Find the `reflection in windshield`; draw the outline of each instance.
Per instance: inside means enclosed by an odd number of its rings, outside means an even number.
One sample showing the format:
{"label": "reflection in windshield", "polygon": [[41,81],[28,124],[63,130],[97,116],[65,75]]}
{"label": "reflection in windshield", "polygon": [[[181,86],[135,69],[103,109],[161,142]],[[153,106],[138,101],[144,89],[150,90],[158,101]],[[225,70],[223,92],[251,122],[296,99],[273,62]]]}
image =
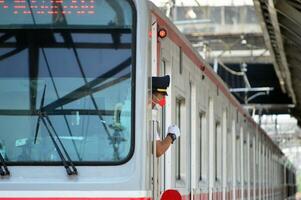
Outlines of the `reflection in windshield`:
{"label": "reflection in windshield", "polygon": [[10,174],[10,172],[6,164],[5,158],[3,156],[1,151],[0,154],[0,176],[9,176]]}
{"label": "reflection in windshield", "polygon": [[[132,96],[131,85],[132,64],[131,55],[131,30],[116,30],[109,32],[93,30],[86,31],[80,30],[65,31],[61,30],[8,30],[0,32],[0,38],[8,37],[0,45],[0,93],[2,97],[0,101],[0,111],[1,139],[3,143],[4,154],[7,161],[28,161],[32,162],[45,161],[61,161],[58,153],[45,127],[40,125],[37,131],[36,126],[41,113],[47,114],[58,134],[58,137],[62,142],[73,161],[99,161],[104,162],[119,161],[125,159],[130,150],[131,138],[131,100]],[[42,108],[40,105],[43,94],[43,88],[47,84],[47,90]],[[112,33],[120,35],[119,43],[115,45]],[[118,111],[118,122],[116,115]]]}
{"label": "reflection in windshield", "polygon": [[128,0],[99,0],[95,1],[89,0],[74,1],[66,0],[48,0],[38,1],[34,0],[14,1],[2,1],[0,3],[1,4],[0,9],[1,16],[0,21],[0,26],[3,25],[9,27],[12,25],[20,27],[35,25],[46,25],[58,28],[65,28],[63,21],[66,21],[69,26],[84,26],[82,25],[108,28],[129,28],[132,24],[132,10]]}

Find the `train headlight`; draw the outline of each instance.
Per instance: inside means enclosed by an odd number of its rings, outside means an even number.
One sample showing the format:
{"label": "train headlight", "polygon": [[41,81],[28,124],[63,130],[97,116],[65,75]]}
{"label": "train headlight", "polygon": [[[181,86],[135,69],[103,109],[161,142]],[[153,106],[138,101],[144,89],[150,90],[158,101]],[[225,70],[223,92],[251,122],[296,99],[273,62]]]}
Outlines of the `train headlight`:
{"label": "train headlight", "polygon": [[159,38],[164,39],[167,35],[167,30],[163,28],[159,29],[158,33],[158,37],[161,37]]}

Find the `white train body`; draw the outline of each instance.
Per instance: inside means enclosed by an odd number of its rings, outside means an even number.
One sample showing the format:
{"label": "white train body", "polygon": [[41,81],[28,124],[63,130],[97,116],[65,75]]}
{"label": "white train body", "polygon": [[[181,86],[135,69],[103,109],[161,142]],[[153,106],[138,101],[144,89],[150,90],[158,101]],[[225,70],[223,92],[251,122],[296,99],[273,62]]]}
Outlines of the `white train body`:
{"label": "white train body", "polygon": [[[71,155],[72,160],[78,171],[78,175],[67,175],[63,163],[58,155],[31,157],[27,152],[38,155],[44,148],[35,146],[34,139],[41,145],[44,137],[52,145],[46,127],[48,115],[60,131],[60,120],[56,120],[50,113],[60,113],[50,109],[55,107],[51,100],[59,105],[69,107],[63,102],[57,101],[62,95],[47,100],[47,91],[52,91],[54,86],[63,87],[52,82],[50,75],[39,85],[36,106],[44,115],[31,110],[31,115],[36,117],[29,123],[18,121],[21,111],[17,110],[15,114],[9,113],[3,105],[10,105],[9,99],[0,103],[0,114],[2,154],[6,161],[10,174],[0,178],[0,200],[9,199],[19,200],[24,199],[97,199],[101,200],[112,199],[129,199],[133,200],[158,199],[167,189],[178,190],[183,199],[235,200],[233,199],[250,200],[265,199],[282,200],[294,193],[295,182],[295,170],[289,166],[282,153],[278,148],[242,108],[221,80],[191,46],[170,21],[162,15],[154,5],[148,2],[139,0],[114,0],[126,4],[126,9],[132,8],[131,39],[121,41],[131,41],[131,81],[125,83],[124,89],[132,92],[130,96],[132,100],[128,102],[121,88],[113,93],[93,93],[94,88],[104,83],[99,83],[87,90],[87,98],[95,96],[97,105],[101,108],[103,102],[112,109],[106,112],[96,109],[96,116],[100,117],[99,126],[108,127],[110,136],[103,134],[100,138],[92,133],[96,123],[91,119],[93,125],[85,124],[87,135],[77,130],[84,128],[82,120],[94,110],[85,111],[75,108],[83,102],[70,106],[74,110],[63,112],[67,117],[66,123],[78,135],[69,137],[75,142],[74,147],[79,147],[79,156],[77,160],[75,151],[70,150],[72,145],[66,138],[68,134],[61,131],[58,134]],[[153,118],[151,104],[151,75],[171,75],[171,85],[168,90],[167,106],[157,114],[162,131],[172,122],[178,124],[181,130],[181,136],[161,158],[155,158],[152,152],[155,135],[152,133],[158,122]],[[109,138],[117,132],[118,122],[123,126],[123,121],[115,120],[119,105],[121,112],[126,111],[126,105],[130,106],[131,116],[127,118],[127,134],[123,134],[124,140],[119,143],[109,142]],[[81,52],[81,48],[90,44],[76,44],[76,35],[72,35],[75,43],[65,47],[75,54],[88,57],[88,61],[77,60],[77,65],[85,67],[94,54]],[[40,59],[51,54],[48,43],[39,41],[40,49]],[[6,40],[1,40],[8,31],[0,25],[0,56],[5,50]],[[1,96],[6,95],[19,106],[24,100],[21,96],[13,100],[5,88],[0,87]],[[114,49],[122,48],[118,46],[112,47],[102,47],[112,49],[104,55],[98,54],[101,58],[108,57],[114,61]],[[157,31],[162,28],[167,31],[167,37],[162,39],[157,37]],[[1,81],[14,77],[0,70]],[[0,67],[7,65],[5,58],[0,58]],[[35,129],[40,117],[40,129]],[[25,132],[22,140],[20,129]],[[47,83],[45,95],[42,90]],[[12,120],[19,124],[12,126]],[[113,98],[124,99],[119,102]],[[85,83],[92,81],[88,77]],[[45,108],[42,103],[45,96]],[[80,141],[86,141],[81,147]],[[28,49],[31,44],[24,44]],[[24,158],[24,151],[29,158]],[[110,4],[104,0],[102,4]],[[66,159],[69,166],[71,161]],[[32,142],[28,146],[26,141]],[[100,113],[107,117],[102,118]],[[34,137],[36,131],[39,135]],[[161,137],[165,136],[163,131]],[[105,43],[102,39],[100,43]]]}

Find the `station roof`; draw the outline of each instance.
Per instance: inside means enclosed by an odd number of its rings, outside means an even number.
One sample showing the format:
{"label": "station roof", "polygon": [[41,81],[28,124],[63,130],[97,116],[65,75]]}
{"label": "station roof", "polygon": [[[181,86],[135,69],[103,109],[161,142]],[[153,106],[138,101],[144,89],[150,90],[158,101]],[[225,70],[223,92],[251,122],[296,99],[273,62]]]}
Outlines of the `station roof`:
{"label": "station roof", "polygon": [[301,44],[301,2],[298,0],[285,0],[276,1],[254,0],[254,4],[264,33],[265,41],[268,46],[273,58],[273,64],[283,92],[286,92],[291,97],[295,107],[292,111],[292,115],[297,118],[299,126],[301,123],[301,66],[300,68],[301,60],[301,52],[300,48]]}

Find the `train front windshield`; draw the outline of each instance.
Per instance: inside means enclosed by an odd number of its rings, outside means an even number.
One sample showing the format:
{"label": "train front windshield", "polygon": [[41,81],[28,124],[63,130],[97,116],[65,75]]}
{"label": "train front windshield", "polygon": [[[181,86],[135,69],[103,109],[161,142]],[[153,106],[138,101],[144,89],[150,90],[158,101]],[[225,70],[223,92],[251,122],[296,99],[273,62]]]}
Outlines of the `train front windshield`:
{"label": "train front windshield", "polygon": [[[29,0],[19,1],[1,0],[0,5],[0,148],[1,156],[10,164],[59,164],[62,160],[58,152],[65,148],[67,153],[76,164],[116,164],[124,162],[129,158],[132,152],[133,136],[132,130],[133,124],[134,75],[135,29],[135,15],[133,6],[130,0],[47,0],[43,1]],[[55,144],[63,144],[57,148]]]}

